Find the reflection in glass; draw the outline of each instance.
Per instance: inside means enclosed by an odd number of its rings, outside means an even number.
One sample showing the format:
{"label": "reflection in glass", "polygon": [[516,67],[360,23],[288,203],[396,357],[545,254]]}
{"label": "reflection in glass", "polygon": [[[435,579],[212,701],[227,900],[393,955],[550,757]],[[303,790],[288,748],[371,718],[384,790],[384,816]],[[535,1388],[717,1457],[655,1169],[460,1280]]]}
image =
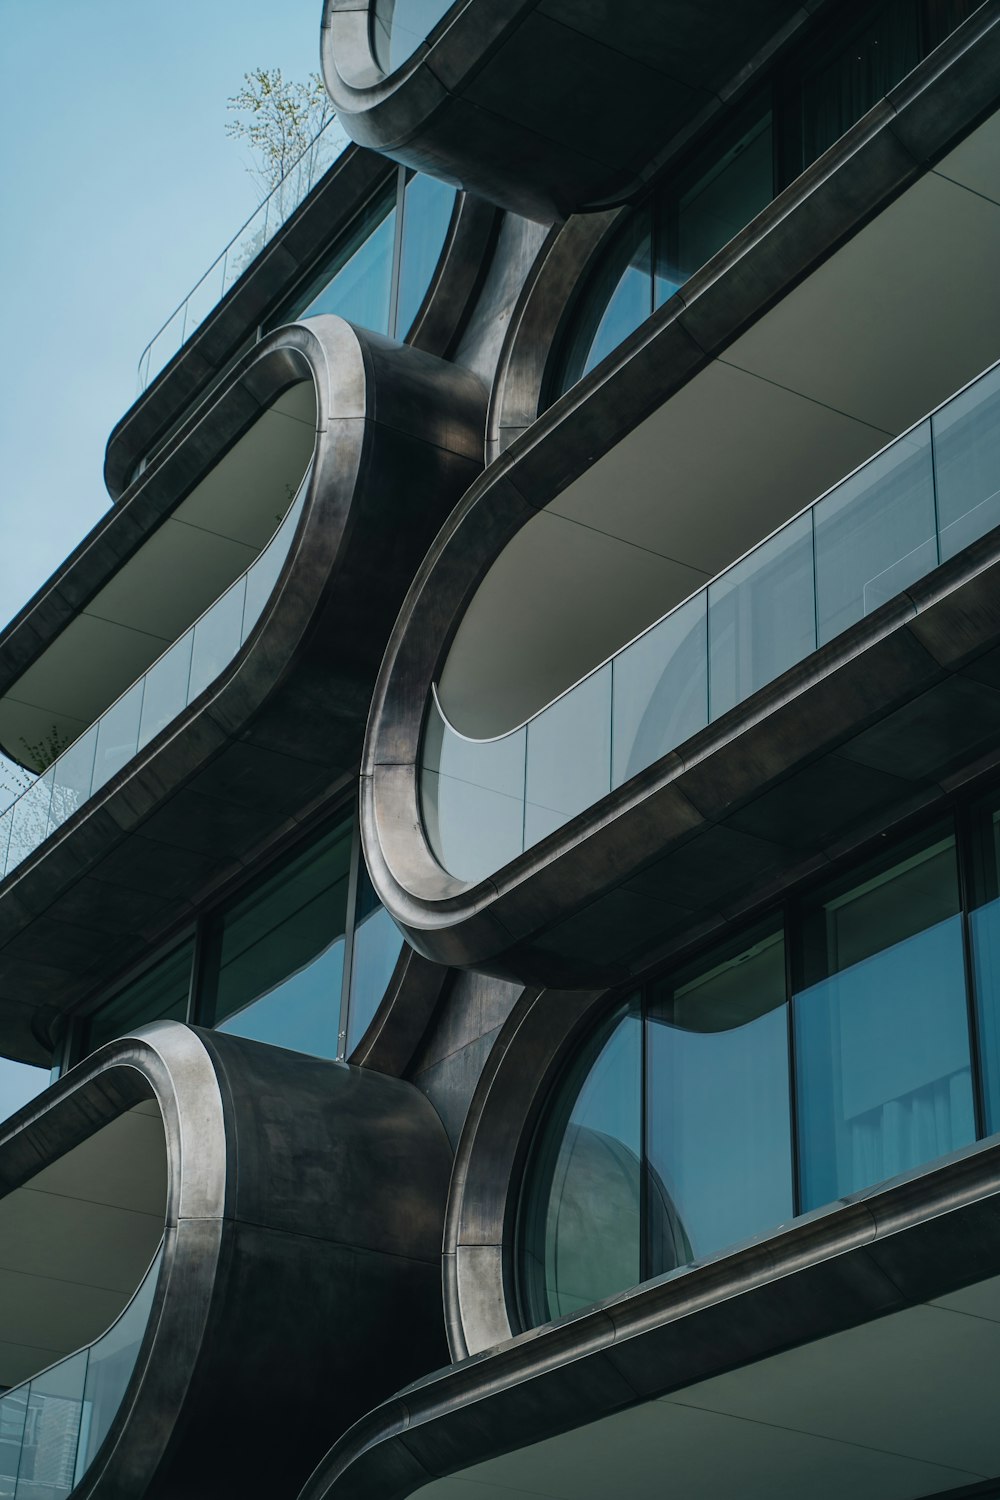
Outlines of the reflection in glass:
{"label": "reflection in glass", "polygon": [[708,586],[710,715],[714,720],[809,654],[816,647],[813,567],[812,518],[810,511],[794,520]]}
{"label": "reflection in glass", "polygon": [[938,561],[929,421],[883,451],[814,506],[816,561],[816,599],[819,645],[824,644],[936,567]]}
{"label": "reflection in glass", "polygon": [[65,750],[53,765],[53,792],[50,813],[50,827],[54,828],[69,818],[90,797],[98,736],[98,725],[94,725]]}
{"label": "reflection in glass", "polygon": [[451,7],[453,0],[375,0],[371,15],[371,45],[377,63],[385,74],[391,73],[411,56]]}
{"label": "reflection in glass", "polygon": [[15,1388],[0,1398],[0,1500],[14,1500],[26,1419],[28,1388],[26,1384]]}
{"label": "reflection in glass", "polygon": [[98,722],[98,729],[93,778],[93,791],[103,787],[137,752],[144,680],[140,679],[114,704],[109,708]]}
{"label": "reflection in glass", "polygon": [[558,395],[580,380],[650,316],[653,310],[653,269],[650,212],[648,207],[631,214],[585,289],[585,297],[576,310],[554,393]]}
{"label": "reflection in glass", "polygon": [[12,869],[37,848],[48,836],[54,777],[54,766],[31,784],[12,806],[8,850],[8,869]]}
{"label": "reflection in glass", "polygon": [[654,986],[650,994],[647,1024],[647,1121],[649,1274],[658,1274],[711,1254],[786,1221],[793,1213],[786,990],[783,934],[774,930],[719,961],[716,954],[707,965]]}
{"label": "reflection in glass", "polygon": [[138,739],[140,748],[150,741],[178,715],[187,704],[192,650],[193,632],[188,631],[150,668],[146,675]]}
{"label": "reflection in glass", "polygon": [[524,834],[524,847],[533,845],[611,791],[610,755],[612,670],[608,662],[538,714],[527,726],[527,749]]}
{"label": "reflection in glass", "polygon": [[126,1393],[150,1316],[162,1255],[161,1244],[142,1283],[118,1321],[91,1347],[84,1392],[84,1418],[77,1458],[74,1482],[78,1484],[96,1456]]}
{"label": "reflection in glass", "polygon": [[569,1314],[636,1284],[641,1276],[642,1022],[637,1002],[616,1016],[579,1057],[564,1082],[542,1131],[526,1191],[522,1228],[524,1291],[533,1324]]}
{"label": "reflection in glass", "polygon": [[94,1012],[87,1022],[85,1050],[87,1052],[142,1025],[161,1019],[185,1020],[187,1016],[195,940],[190,939],[163,957]]}
{"label": "reflection in glass", "polygon": [[403,935],[378,899],[371,882],[363,857],[359,857],[358,884],[355,905],[351,972],[349,992],[346,1053],[349,1057],[364,1035],[387,989],[403,947]]}
{"label": "reflection in glass", "polygon": [[975,1137],[963,948],[954,837],[948,835],[917,846],[907,856],[872,866],[866,878],[854,878],[804,907],[800,980],[794,1002],[802,1200],[804,1208],[819,1206],[915,1167],[971,1142]]}
{"label": "reflection in glass", "polygon": [[351,822],[342,822],[277,869],[273,869],[214,918],[207,933],[204,969],[200,983],[199,1012],[206,1023],[226,1032],[325,1057],[337,1057],[351,846]]}
{"label": "reflection in glass", "polygon": [[657,307],[770,203],[775,193],[771,108],[766,101],[757,101],[739,114],[723,133],[659,194],[659,220],[656,247]]}
{"label": "reflection in glass", "polygon": [[77,1450],[83,1407],[88,1351],[83,1350],[56,1364],[32,1380],[28,1386],[27,1407],[15,1495],[18,1500],[44,1496],[44,1500],[66,1500],[75,1484]]}
{"label": "reflection in glass", "polygon": [[395,320],[396,337],[405,338],[430,287],[445,244],[455,205],[456,189],[435,178],[420,173],[409,178],[404,191],[397,308]]}
{"label": "reflection in glass", "polygon": [[475,881],[522,852],[523,846],[526,733],[524,729],[495,741],[469,741],[446,725],[435,700],[431,707],[424,736],[421,788],[422,819],[430,847],[445,870],[465,881]]}
{"label": "reflection in glass", "polygon": [[677,608],[628,646],[613,660],[612,785],[616,788],[686,740],[708,723],[707,631],[707,594],[703,591]]}
{"label": "reflection in glass", "polygon": [[192,701],[217,678],[238,653],[241,644],[247,579],[245,573],[226,591],[194,625],[189,676],[188,701]]}
{"label": "reflection in glass", "polygon": [[394,183],[370,202],[352,223],[350,231],[338,244],[333,255],[302,291],[287,303],[272,321],[271,327],[320,314],[337,314],[378,332],[388,333],[389,326],[393,244],[396,220],[396,188]]}
{"label": "reflection in glass", "polygon": [[944,561],[1000,523],[1000,369],[994,369],[936,413],[932,419],[941,557]]}
{"label": "reflection in glass", "polygon": [[973,891],[974,907],[969,918],[983,1087],[986,1132],[991,1134],[1000,1131],[1000,811],[989,805],[977,815],[975,827],[975,859],[973,873]]}

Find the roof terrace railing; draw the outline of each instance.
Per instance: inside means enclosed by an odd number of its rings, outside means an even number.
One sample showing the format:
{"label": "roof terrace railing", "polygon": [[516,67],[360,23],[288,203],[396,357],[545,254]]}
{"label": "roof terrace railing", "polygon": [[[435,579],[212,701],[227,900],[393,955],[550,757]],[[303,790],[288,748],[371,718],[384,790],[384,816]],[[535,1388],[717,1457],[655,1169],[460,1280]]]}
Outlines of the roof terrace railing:
{"label": "roof terrace railing", "polygon": [[140,395],[201,324],[302,202],[314,186],[350,143],[336,117],[332,115],[260,205],[241,227],[146,346],[138,362],[138,390]]}
{"label": "roof terrace railing", "polygon": [[303,509],[312,467],[310,463],[290,507],[271,538],[254,562],[121,696],[0,814],[0,881],[67,820],[191,703],[236,655],[261,616],[277,582]]}
{"label": "roof terrace railing", "polygon": [[128,1387],[149,1317],[163,1250],[162,1240],[138,1288],[114,1324],[96,1340],[62,1359],[25,1382],[6,1391],[0,1399],[0,1500],[66,1500],[83,1478],[100,1449]]}
{"label": "roof terrace railing", "polygon": [[890,444],[520,726],[492,740],[467,739],[448,722],[435,688],[422,748],[421,795],[426,836],[439,863],[452,874],[471,883],[492,874],[944,562],[1000,523],[1000,362]]}

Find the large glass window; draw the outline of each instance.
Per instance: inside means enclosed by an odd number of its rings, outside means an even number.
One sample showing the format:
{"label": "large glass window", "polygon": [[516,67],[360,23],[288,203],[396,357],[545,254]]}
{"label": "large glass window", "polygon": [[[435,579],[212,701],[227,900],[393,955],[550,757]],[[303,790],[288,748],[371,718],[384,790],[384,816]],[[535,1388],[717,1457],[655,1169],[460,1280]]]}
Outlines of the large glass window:
{"label": "large glass window", "polygon": [[336,314],[360,326],[400,338],[406,337],[431,284],[447,239],[455,207],[456,190],[439,180],[400,169],[383,189],[362,210],[329,257],[268,323],[270,327],[321,314]]}
{"label": "large glass window", "polygon": [[787,1011],[783,933],[778,928],[731,952],[651,987],[647,1011],[647,1130],[649,1274],[658,1274],[720,1250],[791,1217],[793,1210]]}
{"label": "large glass window", "polygon": [[979,0],[882,0],[882,4],[855,6],[855,25],[846,29],[842,15],[773,71],[760,93],[740,108],[630,213],[578,296],[555,354],[546,394],[550,401],[585,376],[766,207],[778,193],[865,114],[976,8]]}
{"label": "large glass window", "polygon": [[337,1057],[353,824],[348,821],[337,826],[222,911],[211,924],[206,942],[206,955],[199,986],[199,1014],[206,1023],[241,1036],[330,1057]]}
{"label": "large glass window", "polygon": [[350,1056],[363,1038],[390,983],[404,945],[403,937],[377,898],[364,864],[354,816],[348,812],[254,877],[222,905],[204,914],[190,935],[155,960],[144,972],[95,1008],[75,1030],[72,1061],[140,1025],[159,1019],[187,1020],[271,1044],[326,1057]]}
{"label": "large glass window", "polygon": [[794,1006],[803,1207],[815,1207],[911,1169],[975,1140],[975,1129],[963,947],[955,841],[949,831],[883,861],[803,906],[800,975]]}
{"label": "large glass window", "polygon": [[90,1017],[86,1025],[84,1052],[89,1052],[111,1040],[152,1021],[165,1019],[182,1020],[187,1019],[195,942],[190,938],[164,955],[141,975],[123,988]]}
{"label": "large glass window", "polygon": [[630,1003],[592,1039],[564,1080],[540,1140],[526,1194],[523,1245],[524,1290],[532,1322],[543,1322],[578,1310],[635,1284],[641,1278],[642,1168],[642,1021],[638,1005]]}
{"label": "large glass window", "polygon": [[792,1218],[928,1165],[1000,1128],[1000,792],[985,803],[902,841],[802,897],[747,934],[650,983],[606,1018],[566,1067],[531,1144],[518,1221],[520,1295],[526,1317],[533,1325],[580,1309],[649,1277],[672,1272],[777,1229]]}

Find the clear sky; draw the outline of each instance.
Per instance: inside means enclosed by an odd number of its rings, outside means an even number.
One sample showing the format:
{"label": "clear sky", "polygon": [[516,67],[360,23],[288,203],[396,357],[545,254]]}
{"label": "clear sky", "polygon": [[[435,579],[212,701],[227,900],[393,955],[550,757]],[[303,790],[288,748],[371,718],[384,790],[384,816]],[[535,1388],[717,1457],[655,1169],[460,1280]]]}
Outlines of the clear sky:
{"label": "clear sky", "polygon": [[[0,182],[2,189],[1,279],[6,288],[0,390],[0,626],[18,611],[109,506],[101,471],[108,433],[136,396],[136,364],[144,346],[258,203],[243,146],[225,135],[227,98],[239,90],[246,70],[279,65],[287,78],[303,79],[319,67],[320,0],[0,0]],[[0,1120],[25,1100],[24,1087],[43,1077],[0,1062]],[[0,808],[8,800],[0,765]]]}

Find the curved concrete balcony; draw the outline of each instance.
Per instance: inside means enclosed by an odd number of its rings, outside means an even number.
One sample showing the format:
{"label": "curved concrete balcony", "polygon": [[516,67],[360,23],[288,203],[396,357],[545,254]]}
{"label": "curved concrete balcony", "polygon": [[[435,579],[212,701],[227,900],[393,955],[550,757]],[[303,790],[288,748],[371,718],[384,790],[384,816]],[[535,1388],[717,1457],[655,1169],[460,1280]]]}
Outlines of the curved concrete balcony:
{"label": "curved concrete balcony", "polygon": [[194,1493],[294,1496],[329,1441],[399,1382],[429,1369],[443,1357],[439,1245],[451,1154],[442,1127],[420,1092],[396,1080],[232,1037],[162,1021],[101,1049],[9,1122],[0,1136],[1,1297],[4,1315],[0,1370],[13,1387],[0,1398],[0,1494],[63,1500],[70,1495]]}
{"label": "curved concrete balcony", "polygon": [[[381,897],[419,951],[442,962],[481,965],[535,984],[618,982],[659,954],[727,924],[928,796],[995,745],[998,717],[985,661],[994,644],[994,614],[979,603],[996,546],[985,501],[996,485],[970,476],[966,500],[949,488],[963,463],[960,412],[987,393],[987,381],[951,408],[954,476],[929,487],[924,418],[998,358],[994,257],[1000,250],[997,115],[970,130],[997,92],[985,66],[997,46],[995,16],[976,40],[955,46],[828,152],[627,341],[517,439],[467,494],[436,541],[393,632],[370,720],[361,790],[365,854]],[[917,736],[902,726],[923,713],[964,729]],[[902,500],[918,469],[921,515]],[[813,526],[826,574],[812,584]],[[850,556],[852,525],[871,556]],[[982,529],[949,528],[966,509]],[[946,487],[956,513],[934,515]]]}
{"label": "curved concrete balcony", "polygon": [[51,739],[73,741],[3,817],[6,877],[0,889],[0,1030],[6,1052],[38,1060],[52,1045],[51,1024],[114,967],[119,969],[305,810],[345,786],[359,755],[372,684],[399,603],[440,521],[481,467],[483,392],[475,378],[436,358],[325,316],[274,332],[237,367],[226,387],[199,411],[3,636],[0,729],[8,749],[44,752]]}
{"label": "curved concrete balcony", "polygon": [[655,170],[664,144],[693,122],[701,120],[746,79],[746,59],[756,66],[808,19],[805,9],[786,0],[757,0],[735,12],[727,5],[656,7],[622,0],[614,6],[582,6],[567,0],[435,0],[325,0],[322,49],[324,79],[341,122],[353,139],[405,164],[458,183],[504,207],[544,222],[634,194]]}

